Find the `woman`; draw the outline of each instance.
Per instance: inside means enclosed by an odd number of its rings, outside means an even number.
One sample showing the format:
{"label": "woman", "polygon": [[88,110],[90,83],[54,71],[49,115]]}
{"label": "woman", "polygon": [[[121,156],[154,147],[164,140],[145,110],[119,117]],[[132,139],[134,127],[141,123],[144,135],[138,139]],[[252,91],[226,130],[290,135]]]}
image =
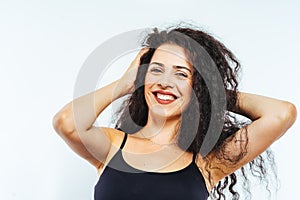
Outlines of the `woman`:
{"label": "woman", "polygon": [[[237,199],[240,195],[233,188],[237,181],[236,170],[241,169],[245,178],[248,176],[243,167],[249,162],[250,170],[257,172],[262,178],[266,174],[263,157],[260,156],[272,143],[284,134],[296,119],[296,109],[294,105],[288,102],[268,97],[238,91],[237,75],[240,65],[232,53],[221,43],[205,32],[188,28],[175,28],[170,30],[160,32],[156,29],[146,38],[144,46],[121,78],[108,85],[68,103],[62,110],[57,113],[53,120],[55,129],[71,148],[97,168],[100,178],[95,188],[95,199],[207,199],[209,195],[218,199],[226,198],[224,189],[228,188],[233,198]],[[118,99],[130,93],[129,99],[125,101],[119,112],[119,118],[114,129],[106,127],[97,127],[93,125],[96,119],[109,104]],[[251,123],[242,121],[236,114],[241,115],[251,120]]]}

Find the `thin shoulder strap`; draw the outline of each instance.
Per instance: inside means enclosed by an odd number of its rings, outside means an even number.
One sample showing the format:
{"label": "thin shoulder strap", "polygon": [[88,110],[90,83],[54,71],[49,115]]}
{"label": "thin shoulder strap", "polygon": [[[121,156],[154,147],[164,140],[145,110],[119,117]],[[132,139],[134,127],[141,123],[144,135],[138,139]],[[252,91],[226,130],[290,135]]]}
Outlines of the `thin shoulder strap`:
{"label": "thin shoulder strap", "polygon": [[195,164],[197,153],[193,153],[193,158],[192,159],[194,160],[192,160]]}
{"label": "thin shoulder strap", "polygon": [[127,133],[124,133],[124,137],[122,143],[120,147],[120,149],[124,149],[123,148],[126,142],[127,138]]}

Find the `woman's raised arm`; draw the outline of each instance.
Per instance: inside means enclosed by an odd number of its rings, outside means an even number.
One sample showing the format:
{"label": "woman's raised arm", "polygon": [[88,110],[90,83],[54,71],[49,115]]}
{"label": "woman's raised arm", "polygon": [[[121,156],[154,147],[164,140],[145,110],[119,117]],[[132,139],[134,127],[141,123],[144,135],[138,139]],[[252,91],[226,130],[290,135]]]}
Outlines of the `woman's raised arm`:
{"label": "woman's raised arm", "polygon": [[115,100],[125,95],[133,92],[134,88],[134,77],[136,76],[141,56],[145,51],[143,48],[133,61],[128,69],[121,78],[116,81],[93,92],[78,98],[70,102],[61,109],[53,118],[53,125],[56,131],[75,152],[82,157],[98,168],[102,166],[103,162],[105,161],[110,149],[112,140],[112,133],[120,133],[117,130],[103,127],[97,127],[93,126],[98,116],[102,113],[105,108]]}
{"label": "woman's raised arm", "polygon": [[108,130],[106,128],[94,127],[93,125],[98,115],[112,102],[117,98],[117,96],[113,96],[113,92],[118,83],[118,80],[112,83],[91,93],[76,99],[66,105],[54,116],[53,121],[53,125],[56,131],[72,149],[79,155],[85,159],[98,168],[100,167],[105,160],[108,153],[110,149],[110,138]]}
{"label": "woman's raised arm", "polygon": [[[216,183],[226,176],[230,174],[244,165],[250,162],[266,150],[269,146],[286,132],[292,125],[296,119],[297,112],[295,107],[292,103],[285,101],[263,96],[259,95],[246,93],[242,92],[238,92],[238,104],[237,108],[234,112],[238,113],[251,119],[253,123],[247,125],[246,129],[242,128],[233,135],[234,139],[227,142],[225,149],[226,153],[234,153],[243,151],[245,153],[243,158],[236,163],[232,164],[227,160],[223,160],[222,165],[214,163],[219,166],[218,167],[222,169],[223,173],[219,170],[214,170],[216,179],[214,182]],[[243,146],[247,148],[242,150]],[[214,157],[212,154],[211,156],[212,160]],[[246,130],[248,134],[244,134]]]}

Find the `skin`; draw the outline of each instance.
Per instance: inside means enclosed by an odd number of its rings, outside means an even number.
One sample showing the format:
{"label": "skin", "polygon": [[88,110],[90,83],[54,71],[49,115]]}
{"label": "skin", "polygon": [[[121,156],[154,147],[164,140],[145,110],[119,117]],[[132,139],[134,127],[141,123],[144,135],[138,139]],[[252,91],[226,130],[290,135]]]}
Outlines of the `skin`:
{"label": "skin", "polygon": [[[149,137],[154,133],[153,130],[158,130],[159,132],[154,139],[159,140],[156,142],[165,144],[170,142],[171,138],[175,137],[177,131],[173,128],[181,121],[181,114],[189,104],[190,98],[192,91],[192,69],[184,52],[183,48],[173,45],[166,44],[159,47],[152,57],[145,79],[145,90],[144,88],[146,102],[149,108],[148,120],[146,126],[141,130]],[[170,98],[175,98],[170,101],[164,101],[159,99],[157,95],[160,94],[170,96]],[[167,138],[159,138],[163,135],[167,135]]]}
{"label": "skin", "polygon": [[[150,110],[147,124],[138,132],[129,136],[125,146],[123,155],[126,162],[136,168],[148,171],[163,172],[177,171],[187,166],[192,161],[192,154],[181,150],[176,145],[162,146],[153,144],[153,142],[161,144],[171,143],[176,136],[178,125],[180,121],[181,113],[186,107],[189,102],[191,91],[191,81],[192,73],[188,74],[187,78],[182,79],[177,73],[192,71],[183,49],[177,45],[163,44],[155,53],[151,61],[153,65],[149,67],[145,80],[145,98]],[[56,131],[75,152],[97,168],[99,175],[103,168],[103,164],[107,164],[120,146],[124,136],[123,132],[110,128],[92,126],[96,119],[108,105],[117,99],[134,91],[134,82],[131,78],[136,76],[140,57],[148,49],[142,49],[130,65],[128,69],[121,78],[91,93],[71,101],[56,114],[53,119],[53,124]],[[211,162],[213,166],[224,170],[209,169],[213,179],[208,181],[208,173],[204,170],[205,160],[199,155],[196,162],[204,177],[208,191],[223,178],[254,159],[264,151],[287,131],[296,119],[296,108],[292,103],[285,101],[254,94],[239,92],[238,99],[239,111],[233,111],[249,118],[254,121],[247,126],[248,134],[247,154],[237,164],[227,163],[225,167],[214,155],[212,151],[207,157]],[[173,103],[163,104],[158,102],[152,92],[156,90],[170,92],[179,97]],[[227,150],[232,153],[244,141],[242,129],[235,133],[234,137],[238,139],[230,142],[225,141]],[[160,66],[161,71],[151,71],[151,67],[158,67],[157,63],[164,64]],[[173,66],[183,66],[188,69],[177,68]],[[76,117],[79,112],[81,117]],[[222,161],[225,163],[230,161]]]}

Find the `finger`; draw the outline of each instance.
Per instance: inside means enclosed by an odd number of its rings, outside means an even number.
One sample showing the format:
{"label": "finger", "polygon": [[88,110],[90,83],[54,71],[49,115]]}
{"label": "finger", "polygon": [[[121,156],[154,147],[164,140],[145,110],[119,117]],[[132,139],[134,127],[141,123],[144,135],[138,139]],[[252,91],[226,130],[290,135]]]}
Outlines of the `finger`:
{"label": "finger", "polygon": [[147,46],[146,48],[142,48],[139,52],[134,59],[131,64],[130,69],[133,68],[138,67],[139,63],[140,65],[140,60],[141,56],[145,54],[149,49]]}
{"label": "finger", "polygon": [[147,47],[143,48],[142,48],[137,55],[137,58],[139,58],[147,52],[149,51],[149,48]]}

